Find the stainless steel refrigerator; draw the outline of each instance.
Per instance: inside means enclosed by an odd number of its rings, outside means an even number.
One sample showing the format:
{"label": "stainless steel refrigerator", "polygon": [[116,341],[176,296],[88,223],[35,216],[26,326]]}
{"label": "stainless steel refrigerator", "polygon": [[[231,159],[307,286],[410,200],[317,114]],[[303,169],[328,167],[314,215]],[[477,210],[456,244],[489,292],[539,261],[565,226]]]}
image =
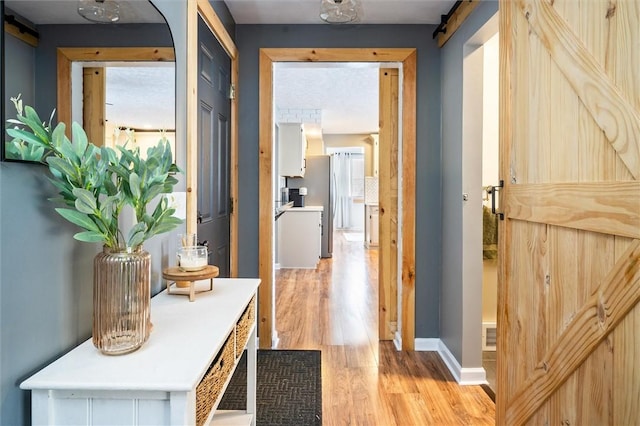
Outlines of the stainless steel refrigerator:
{"label": "stainless steel refrigerator", "polygon": [[305,200],[305,206],[323,206],[322,221],[321,258],[328,258],[332,257],[333,242],[333,226],[334,206],[335,178],[333,172],[333,157],[330,155],[318,155],[316,156],[307,156],[305,175],[303,178],[287,178],[287,187],[292,188],[296,188],[307,187],[307,193]]}

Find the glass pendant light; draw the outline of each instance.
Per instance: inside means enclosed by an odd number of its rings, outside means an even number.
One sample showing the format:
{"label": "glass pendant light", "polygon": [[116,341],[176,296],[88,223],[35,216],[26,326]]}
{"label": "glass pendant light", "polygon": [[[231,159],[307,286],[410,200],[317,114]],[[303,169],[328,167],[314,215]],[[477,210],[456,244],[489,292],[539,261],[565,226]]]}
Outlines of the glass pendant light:
{"label": "glass pendant light", "polygon": [[118,3],[112,0],[78,0],[78,13],[84,18],[92,22],[103,23],[115,23],[119,21],[120,17],[120,7]]}
{"label": "glass pendant light", "polygon": [[320,14],[320,18],[326,22],[331,23],[347,23],[352,22],[358,17],[355,0],[321,0]]}

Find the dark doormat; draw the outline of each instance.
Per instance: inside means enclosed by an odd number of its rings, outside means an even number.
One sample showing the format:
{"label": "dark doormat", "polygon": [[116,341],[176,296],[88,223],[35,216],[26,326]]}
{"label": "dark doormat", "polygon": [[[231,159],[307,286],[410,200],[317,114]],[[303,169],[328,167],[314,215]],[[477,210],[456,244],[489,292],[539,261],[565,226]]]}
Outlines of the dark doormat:
{"label": "dark doormat", "polygon": [[[257,350],[257,380],[256,425],[322,425],[321,351],[313,350]],[[224,410],[246,410],[246,350],[237,367],[218,408]]]}

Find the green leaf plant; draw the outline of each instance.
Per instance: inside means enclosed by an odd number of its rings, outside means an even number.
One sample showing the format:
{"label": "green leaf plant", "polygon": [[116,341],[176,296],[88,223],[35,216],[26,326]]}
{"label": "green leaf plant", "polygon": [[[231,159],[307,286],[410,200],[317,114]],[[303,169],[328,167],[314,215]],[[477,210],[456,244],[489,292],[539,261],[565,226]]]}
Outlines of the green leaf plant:
{"label": "green leaf plant", "polygon": [[[84,230],[74,235],[75,240],[87,242],[98,242],[113,250],[136,249],[152,236],[170,231],[184,221],[174,216],[175,210],[165,195],[170,193],[178,182],[174,175],[181,172],[173,161],[169,141],[164,137],[154,146],[148,149],[146,157],[141,156],[139,148],[130,149],[126,146],[117,146],[117,151],[108,147],[98,147],[89,141],[85,132],[77,122],[72,123],[72,143],[65,134],[66,126],[62,122],[52,125],[54,112],[47,123],[43,122],[31,106],[23,106],[19,96],[12,99],[17,111],[16,118],[7,120],[10,125],[6,132],[13,138],[12,145],[37,158],[48,165],[51,175],[49,179],[59,192],[60,196],[50,199],[64,206],[54,209],[64,218]],[[125,234],[120,227],[120,218],[127,205],[135,212],[136,222]],[[155,207],[150,214],[147,207],[158,199]]]}

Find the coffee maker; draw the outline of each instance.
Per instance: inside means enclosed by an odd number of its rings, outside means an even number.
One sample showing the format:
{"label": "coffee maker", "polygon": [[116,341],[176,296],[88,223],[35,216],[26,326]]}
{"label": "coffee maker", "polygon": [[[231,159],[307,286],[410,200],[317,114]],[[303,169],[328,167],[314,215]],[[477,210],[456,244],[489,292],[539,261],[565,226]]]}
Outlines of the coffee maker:
{"label": "coffee maker", "polygon": [[300,188],[289,188],[289,200],[293,202],[293,207],[305,207],[305,197],[307,193],[307,187],[302,187]]}

